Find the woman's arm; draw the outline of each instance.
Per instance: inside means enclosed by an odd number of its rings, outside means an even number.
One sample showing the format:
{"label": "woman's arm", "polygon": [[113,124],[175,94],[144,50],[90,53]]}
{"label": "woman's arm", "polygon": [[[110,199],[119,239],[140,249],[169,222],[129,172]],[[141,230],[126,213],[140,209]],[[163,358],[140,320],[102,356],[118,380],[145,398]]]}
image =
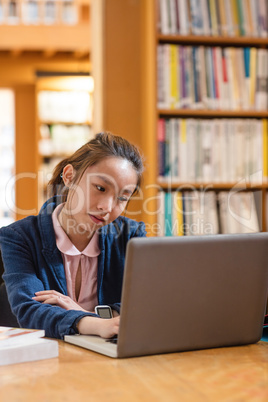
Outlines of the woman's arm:
{"label": "woman's arm", "polygon": [[61,307],[41,303],[33,299],[35,292],[51,288],[56,290],[62,292],[57,281],[57,277],[46,264],[43,258],[40,249],[38,256],[34,243],[30,237],[11,227],[0,229],[0,241],[3,261],[4,263],[4,273],[3,278],[6,284],[8,296],[11,308],[17,319],[21,327],[29,328],[44,329],[47,337],[63,338],[65,335],[77,333],[75,323],[85,316],[93,316],[97,318],[95,314],[79,310],[67,310]]}
{"label": "woman's arm", "polygon": [[83,317],[77,324],[77,328],[80,334],[87,334],[96,335],[100,336],[104,338],[109,338],[113,336],[118,334],[119,330],[120,316],[119,316],[109,319],[105,319],[94,317]]}

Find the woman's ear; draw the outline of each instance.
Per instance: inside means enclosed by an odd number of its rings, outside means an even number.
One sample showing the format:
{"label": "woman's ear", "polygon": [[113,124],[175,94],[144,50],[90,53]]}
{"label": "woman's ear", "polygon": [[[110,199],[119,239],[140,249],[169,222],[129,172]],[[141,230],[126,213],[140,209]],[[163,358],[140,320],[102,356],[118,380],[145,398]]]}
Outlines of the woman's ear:
{"label": "woman's ear", "polygon": [[62,174],[62,178],[66,187],[70,187],[72,183],[75,176],[75,171],[72,165],[70,163],[63,168]]}

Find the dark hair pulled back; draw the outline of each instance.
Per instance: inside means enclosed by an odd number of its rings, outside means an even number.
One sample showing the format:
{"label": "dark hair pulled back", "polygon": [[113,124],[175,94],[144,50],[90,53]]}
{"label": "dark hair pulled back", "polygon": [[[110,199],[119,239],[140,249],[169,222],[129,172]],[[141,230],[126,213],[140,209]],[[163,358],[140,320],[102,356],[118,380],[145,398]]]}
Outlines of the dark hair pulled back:
{"label": "dark hair pulled back", "polygon": [[143,170],[144,170],[142,157],[137,147],[132,144],[125,139],[109,132],[97,133],[94,138],[81,147],[69,157],[62,160],[55,168],[51,179],[48,184],[48,188],[50,195],[62,195],[65,199],[67,198],[68,190],[64,185],[62,178],[62,173],[63,169],[66,165],[71,164],[76,172],[76,175],[74,179],[74,183],[78,182],[87,168],[94,165],[107,157],[115,157],[124,159],[130,162],[137,174],[137,184],[135,192],[138,190],[141,184]]}

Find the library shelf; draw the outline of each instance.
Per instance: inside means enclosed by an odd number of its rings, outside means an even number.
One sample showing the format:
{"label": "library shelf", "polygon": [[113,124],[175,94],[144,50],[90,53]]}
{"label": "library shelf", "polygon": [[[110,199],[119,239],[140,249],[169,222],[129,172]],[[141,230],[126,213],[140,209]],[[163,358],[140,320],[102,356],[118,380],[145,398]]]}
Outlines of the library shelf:
{"label": "library shelf", "polygon": [[236,37],[224,36],[216,36],[182,35],[176,35],[156,34],[156,43],[162,43],[185,44],[208,45],[231,46],[242,46],[240,47],[249,46],[256,46],[260,47],[264,46],[264,47],[268,45],[268,38],[256,37],[240,36]]}
{"label": "library shelf", "polygon": [[246,110],[222,110],[204,109],[200,110],[196,109],[158,109],[157,112],[158,116],[163,117],[177,117],[175,116],[184,117],[213,118],[213,117],[232,118],[268,118],[268,111]]}
{"label": "library shelf", "polygon": [[[158,120],[163,119],[167,121],[173,118],[190,119],[249,119],[266,121],[266,131],[268,125],[268,106],[259,110],[253,109],[257,106],[243,108],[243,109],[235,107],[231,110],[214,108],[208,109],[200,105],[189,107],[179,108],[174,105],[173,109],[167,104],[166,108],[157,106],[159,78],[158,61],[159,63],[158,47],[166,45],[177,45],[177,47],[189,47],[232,48],[242,48],[245,53],[245,48],[268,49],[268,36],[248,36],[250,35],[238,36],[214,35],[209,36],[201,34],[188,34],[184,35],[178,34],[161,34],[159,2],[154,0],[153,5],[147,9],[147,18],[153,19],[155,27],[151,29],[151,50],[148,43],[147,48],[148,55],[147,62],[153,72],[153,78],[150,82],[147,87],[151,89],[151,95],[150,100],[155,102],[155,113],[151,107],[152,118],[147,117],[147,123],[156,132],[150,136],[150,148],[156,152],[156,156],[148,149],[149,158],[152,168],[151,178],[155,174],[155,182],[157,185],[155,191],[155,196],[157,196],[157,191],[162,190],[166,193],[173,193],[177,191],[187,191],[191,190],[204,191],[211,190],[217,193],[222,191],[228,193],[234,189],[240,192],[259,192],[261,201],[257,207],[257,212],[260,217],[260,230],[265,231],[268,229],[268,183],[266,182],[267,170],[267,156],[268,148],[263,154],[263,163],[266,167],[263,176],[262,182],[249,182],[246,177],[236,182],[219,182],[211,180],[210,182],[179,182],[169,176],[165,177],[158,177],[159,170],[158,163],[163,163],[163,159],[166,151],[157,151],[159,138]],[[266,137],[263,146],[267,148],[267,141],[268,133],[266,132],[263,138]],[[162,78],[160,74],[160,81],[165,79],[165,71]],[[174,69],[172,66],[170,74],[174,74]],[[174,59],[169,59],[169,63],[174,63]],[[155,220],[155,222],[159,222],[159,214]],[[165,4],[176,3],[172,1]]]}
{"label": "library shelf", "polygon": [[268,190],[268,183],[259,184],[257,183],[248,183],[243,181],[239,182],[229,183],[205,182],[204,183],[188,182],[174,182],[162,181],[161,179],[157,182],[159,186],[162,190],[178,191],[182,191],[191,189],[194,190],[230,190],[234,189],[245,190]]}

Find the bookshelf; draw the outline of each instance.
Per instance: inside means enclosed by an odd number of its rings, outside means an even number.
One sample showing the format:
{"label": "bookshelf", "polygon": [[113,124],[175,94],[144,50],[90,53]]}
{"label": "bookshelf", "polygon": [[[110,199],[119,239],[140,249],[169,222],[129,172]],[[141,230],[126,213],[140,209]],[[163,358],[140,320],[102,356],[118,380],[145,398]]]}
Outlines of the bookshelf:
{"label": "bookshelf", "polygon": [[[182,205],[183,194],[199,194],[212,192],[218,196],[239,192],[242,198],[251,197],[250,204],[256,204],[254,231],[267,229],[267,192],[268,188],[267,177],[267,123],[268,115],[267,92],[268,41],[267,32],[267,10],[263,1],[253,2],[245,2],[241,10],[241,2],[218,1],[206,2],[210,5],[206,11],[197,9],[202,1],[159,0],[151,3],[145,11],[149,20],[149,14],[154,21],[154,28],[151,27],[151,51],[149,41],[146,48],[150,56],[149,61],[155,87],[151,92],[150,102],[154,102],[157,110],[149,109],[156,120],[146,118],[155,134],[151,134],[150,141],[158,157],[153,157],[147,146],[150,162],[160,195],[155,202],[153,208],[157,211],[155,219],[160,224],[160,235],[181,234],[182,230],[174,232],[165,229],[165,216],[170,220],[172,215],[187,222],[187,212]],[[161,173],[162,164],[177,164],[183,170],[183,155],[175,155],[175,160],[170,156],[178,146],[174,140],[176,134],[184,141],[194,138],[188,148],[186,159],[201,157],[196,149],[197,134],[190,134],[190,128],[187,132],[169,128],[173,121],[187,124],[191,122],[207,122],[211,124],[227,122],[234,126],[236,122],[244,123],[244,137],[246,137],[248,127],[253,121],[263,125],[260,134],[259,154],[256,150],[254,158],[259,161],[258,169],[263,171],[261,175],[247,169],[236,176],[226,175],[217,178],[214,170],[210,171],[212,176],[205,180],[189,177],[189,173],[181,179],[168,165],[168,173]],[[256,91],[253,95],[253,104],[248,104],[240,93],[239,106],[230,100],[224,106],[220,99],[208,101],[208,76],[219,74],[218,65],[213,58],[215,70],[208,70],[207,57],[204,64],[198,64],[192,53],[209,50],[214,53],[216,48],[220,55],[228,51],[242,55],[252,48],[252,54],[265,54],[264,75],[262,75],[261,64],[257,56],[255,60],[255,70],[250,77],[251,83],[255,90],[260,90],[259,82],[263,77],[265,92],[261,102],[256,102]],[[190,55],[190,67],[192,83],[191,102],[185,104],[176,91],[183,91],[183,78],[181,71],[185,59],[179,58],[181,53],[186,54],[186,48]],[[217,131],[211,132],[210,144],[206,143],[206,150],[209,146],[212,157],[217,145]],[[233,9],[224,26],[221,19],[224,7],[236,7],[236,16]],[[243,75],[242,67],[246,70],[246,66],[237,63],[232,69],[232,75],[239,67],[238,74]],[[204,23],[204,12],[208,12],[215,24]],[[183,218],[178,216],[178,208],[174,211],[175,202],[181,203],[180,211],[184,210]],[[239,157],[239,146],[233,148],[233,159]],[[218,159],[223,159],[224,150],[218,145]],[[164,135],[159,126],[160,121],[167,126]],[[170,193],[170,200],[166,200],[170,205],[165,212],[166,205],[164,199]],[[238,78],[234,78],[233,87],[238,87]],[[175,192],[181,195],[178,201],[174,199]],[[219,210],[219,198],[215,204],[215,209]],[[240,204],[242,216],[245,205]],[[220,82],[215,79],[213,84],[219,86]],[[205,135],[201,130],[201,144]],[[252,210],[246,210],[245,215],[251,214]],[[200,97],[205,86],[207,92]],[[222,8],[213,11],[211,7],[218,7]],[[196,209],[192,216],[200,214]],[[241,228],[233,231],[242,231],[247,229]],[[174,51],[177,58],[174,63]],[[195,76],[197,69],[200,76]],[[166,97],[163,101],[163,90]],[[251,133],[252,139],[256,133]],[[245,141],[242,135],[240,141]],[[161,53],[165,55],[163,61]],[[174,85],[178,86],[174,92]],[[206,169],[203,164],[201,168]],[[234,96],[230,91],[229,95]]]}
{"label": "bookshelf", "polygon": [[15,219],[15,212],[13,206],[13,202],[15,194],[12,190],[14,185],[13,181],[15,170],[15,104],[14,93],[11,89],[5,88],[0,88],[0,141],[1,145],[0,150],[0,185],[1,189],[0,214],[0,227],[12,223]]}
{"label": "bookshelf", "polygon": [[89,55],[90,41],[89,25],[90,19],[90,4],[89,0],[0,0],[0,51],[5,52],[11,52],[16,55],[29,51],[36,51],[43,52],[45,57],[50,57],[56,54],[69,52],[77,58]]}
{"label": "bookshelf", "polygon": [[94,85],[92,77],[86,75],[66,75],[58,77],[38,77],[36,85],[37,117],[36,121],[37,129],[38,159],[38,207],[40,208],[43,203],[50,195],[47,185],[51,177],[52,172],[57,163],[71,154],[77,149],[91,139],[93,134],[91,129],[92,123],[93,103],[92,96]]}

